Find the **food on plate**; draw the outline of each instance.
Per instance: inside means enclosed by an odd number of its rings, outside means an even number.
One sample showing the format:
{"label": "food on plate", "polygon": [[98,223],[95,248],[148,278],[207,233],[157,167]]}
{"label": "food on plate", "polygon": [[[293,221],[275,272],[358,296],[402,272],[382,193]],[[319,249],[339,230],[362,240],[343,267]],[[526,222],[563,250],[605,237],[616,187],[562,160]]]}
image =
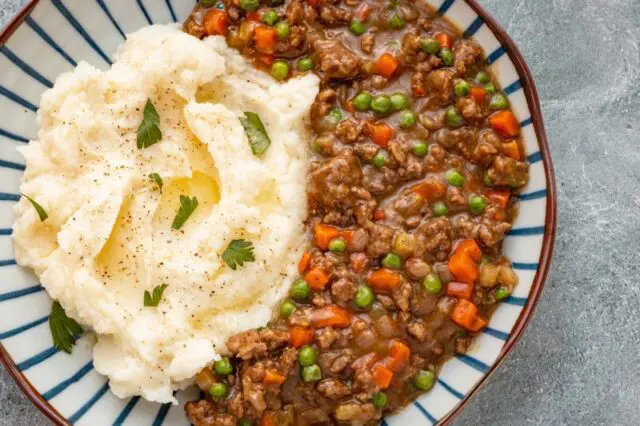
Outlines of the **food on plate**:
{"label": "food on plate", "polygon": [[486,327],[497,306],[511,295],[519,279],[502,253],[502,243],[518,212],[517,193],[528,183],[528,167],[518,121],[486,62],[483,48],[422,2],[369,0],[230,0],[226,1],[201,1],[185,24],[185,30],[196,37],[220,36],[277,82],[314,74],[321,78],[320,89],[309,111],[313,136],[309,149],[315,152],[309,173],[308,244],[298,263],[298,276],[267,326],[233,335],[227,342],[228,353],[222,369],[215,364],[202,370],[195,379],[205,396],[186,405],[187,416],[195,426],[234,425],[377,424],[383,415],[393,413],[435,385],[441,364],[455,354],[465,354],[476,334]]}
{"label": "food on plate", "polygon": [[44,287],[56,301],[50,318],[55,346],[69,353],[81,325],[95,333],[94,364],[98,371],[108,376],[112,390],[119,396],[141,395],[151,401],[172,402],[174,389],[186,386],[196,373],[227,354],[226,340],[237,333],[265,325],[288,291],[304,249],[309,155],[309,133],[304,123],[319,87],[319,79],[311,73],[280,84],[256,69],[220,37],[201,41],[174,27],[153,26],[129,35],[110,70],[102,71],[84,63],[58,78],[54,87],[43,94],[40,110],[38,139],[21,148],[27,164],[21,188],[24,198],[16,205],[13,237],[18,264],[34,269]]}

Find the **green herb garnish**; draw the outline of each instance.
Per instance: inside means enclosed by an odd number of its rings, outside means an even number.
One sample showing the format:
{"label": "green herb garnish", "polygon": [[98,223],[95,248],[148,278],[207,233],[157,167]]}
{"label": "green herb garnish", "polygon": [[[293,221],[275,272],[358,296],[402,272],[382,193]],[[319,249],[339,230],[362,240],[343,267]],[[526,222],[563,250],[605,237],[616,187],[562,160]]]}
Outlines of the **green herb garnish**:
{"label": "green herb garnish", "polygon": [[258,114],[251,112],[245,112],[243,117],[239,118],[241,122],[249,141],[253,154],[257,156],[263,155],[271,144],[271,142],[266,130]]}
{"label": "green herb garnish", "polygon": [[237,239],[231,241],[226,250],[223,252],[222,257],[225,262],[231,269],[236,270],[237,266],[242,267],[245,262],[251,262],[255,261],[254,252],[253,253],[254,248],[251,242],[241,239]]}
{"label": "green herb garnish", "polygon": [[163,294],[165,290],[168,286],[167,284],[163,284],[158,286],[153,289],[151,294],[149,291],[145,291],[144,296],[144,307],[157,307],[161,300]]}
{"label": "green herb garnish", "polygon": [[151,173],[149,176],[149,178],[155,182],[159,187],[160,190],[162,190],[163,186],[163,181],[161,177],[158,173]]}
{"label": "green herb garnish", "polygon": [[35,209],[41,221],[42,222],[43,222],[48,218],[48,214],[47,213],[42,206],[30,197],[24,194],[20,194],[24,197],[28,200],[29,200],[32,205]]}
{"label": "green herb garnish", "polygon": [[66,313],[58,301],[54,301],[52,306],[51,313],[49,317],[49,324],[55,348],[70,354],[73,346],[75,342],[75,338],[82,333],[82,329],[76,321],[68,317]]}
{"label": "green herb garnish", "polygon": [[137,148],[140,149],[146,148],[160,141],[162,137],[162,133],[159,127],[160,122],[160,118],[158,113],[150,99],[148,99],[143,112],[143,119],[137,131]]}
{"label": "green herb garnish", "polygon": [[187,196],[181,195],[180,198],[180,207],[176,215],[172,224],[172,229],[180,229],[186,221],[198,206],[198,201],[195,196],[191,198]]}

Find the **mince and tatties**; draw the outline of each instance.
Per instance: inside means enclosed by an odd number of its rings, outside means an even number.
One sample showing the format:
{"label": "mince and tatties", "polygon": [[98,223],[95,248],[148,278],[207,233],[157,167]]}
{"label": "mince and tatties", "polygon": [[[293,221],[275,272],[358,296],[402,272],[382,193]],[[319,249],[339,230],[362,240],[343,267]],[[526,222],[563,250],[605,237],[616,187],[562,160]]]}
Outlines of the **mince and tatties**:
{"label": "mince and tatties", "polygon": [[259,70],[281,83],[312,74],[320,77],[320,89],[309,111],[313,138],[307,148],[314,153],[309,172],[308,201],[308,244],[298,263],[298,276],[268,325],[233,336],[227,341],[228,356],[199,372],[196,381],[206,396],[185,406],[188,417],[195,426],[243,425],[377,424],[383,415],[396,411],[435,385],[441,364],[455,354],[467,352],[475,335],[485,327],[496,308],[513,293],[519,279],[502,251],[502,243],[518,213],[517,193],[528,183],[528,165],[515,114],[486,62],[483,49],[424,3],[402,0],[201,0],[184,25],[185,31],[199,38],[224,38]]}
{"label": "mince and tatties", "polygon": [[175,403],[174,390],[188,386],[199,371],[229,353],[226,342],[234,334],[267,324],[297,274],[296,264],[304,248],[309,155],[306,146],[311,138],[304,121],[319,89],[319,79],[311,73],[281,84],[260,72],[219,37],[201,41],[172,26],[151,26],[129,35],[110,70],[102,71],[86,63],[59,77],[53,88],[44,92],[38,115],[40,128],[36,139],[20,149],[27,162],[21,190],[25,197],[16,205],[13,234],[17,263],[32,269],[55,301],[49,318],[54,346],[69,353],[82,329],[95,334],[94,363],[96,370],[108,377],[112,391],[121,398],[138,394],[151,401]]}

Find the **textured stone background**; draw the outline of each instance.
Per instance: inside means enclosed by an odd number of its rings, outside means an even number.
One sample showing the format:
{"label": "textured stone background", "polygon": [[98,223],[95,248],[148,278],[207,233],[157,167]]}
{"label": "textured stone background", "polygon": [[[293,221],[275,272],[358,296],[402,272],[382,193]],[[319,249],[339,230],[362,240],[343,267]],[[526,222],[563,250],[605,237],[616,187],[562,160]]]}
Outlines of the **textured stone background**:
{"label": "textured stone background", "polygon": [[[640,0],[479,0],[506,28],[519,45],[532,70],[537,82],[557,176],[559,209],[555,256],[544,294],[530,326],[513,352],[456,420],[454,425],[637,425],[640,420],[640,283],[639,256],[640,218],[640,132],[639,116],[640,106]],[[40,426],[50,424],[20,392],[5,372],[0,370],[0,426]],[[0,0],[0,24],[4,25],[25,0]]]}

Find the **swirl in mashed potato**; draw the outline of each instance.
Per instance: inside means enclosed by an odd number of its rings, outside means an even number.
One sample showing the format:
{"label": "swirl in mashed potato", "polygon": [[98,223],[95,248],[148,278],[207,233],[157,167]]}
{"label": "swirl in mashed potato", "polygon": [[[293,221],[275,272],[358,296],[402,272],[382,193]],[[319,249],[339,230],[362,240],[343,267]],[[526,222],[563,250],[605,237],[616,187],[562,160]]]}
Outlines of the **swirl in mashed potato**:
{"label": "swirl in mashed potato", "polygon": [[[105,72],[85,63],[58,78],[54,87],[43,94],[39,116],[40,128],[37,140],[20,149],[28,162],[20,191],[38,200],[50,217],[43,223],[26,199],[17,204],[13,235],[18,264],[32,268],[52,297],[60,301],[68,315],[95,332],[94,363],[97,370],[109,377],[112,390],[119,396],[141,395],[150,401],[173,402],[172,390],[187,384],[198,371],[226,352],[225,341],[232,334],[267,324],[273,308],[287,290],[303,246],[308,159],[304,120],[318,89],[318,78],[311,74],[280,84],[256,70],[218,36],[201,41],[169,26],[151,26],[129,36],[111,69]],[[239,118],[244,110],[259,113],[272,142],[264,157],[253,156]],[[147,99],[151,99],[159,114],[162,140],[149,148],[137,149],[135,137]],[[234,271],[220,257],[231,240],[240,238],[253,243],[256,260]],[[179,195],[198,196],[199,206],[180,230],[170,228],[179,206]],[[143,306],[143,293],[161,284],[168,284],[158,308]],[[156,172],[163,180],[162,190],[148,175]]]}

